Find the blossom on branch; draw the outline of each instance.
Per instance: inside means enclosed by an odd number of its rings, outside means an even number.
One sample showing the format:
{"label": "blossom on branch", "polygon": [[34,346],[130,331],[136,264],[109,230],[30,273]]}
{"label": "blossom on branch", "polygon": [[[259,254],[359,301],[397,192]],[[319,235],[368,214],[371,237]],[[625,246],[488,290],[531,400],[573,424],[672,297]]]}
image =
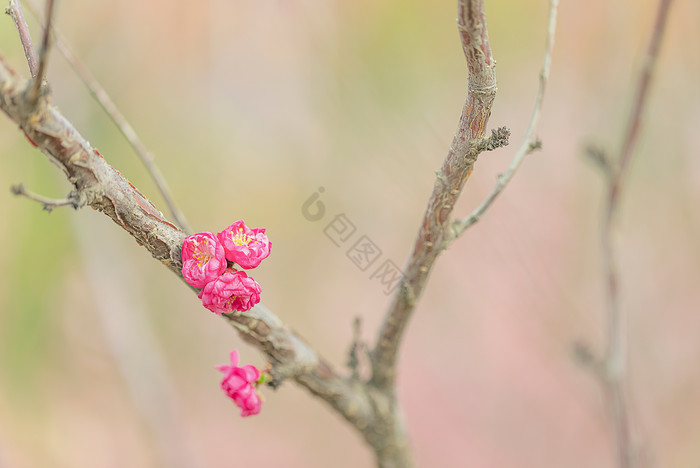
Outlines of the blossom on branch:
{"label": "blossom on branch", "polygon": [[232,268],[227,268],[224,273],[214,280],[206,284],[200,292],[198,296],[202,301],[204,307],[219,315],[235,311],[247,311],[260,301],[261,287],[254,279],[250,277],[243,271],[236,270]]}
{"label": "blossom on branch", "polygon": [[237,264],[246,269],[251,269],[257,267],[270,253],[271,244],[268,238],[265,234],[265,228],[256,228],[252,229],[246,226],[243,220],[239,220],[234,223],[218,234],[218,238],[224,247],[225,255],[228,260]]}
{"label": "blossom on branch", "polygon": [[202,232],[186,237],[181,250],[181,254],[183,263],[182,274],[187,283],[196,288],[202,288],[208,283],[212,281],[225,271],[227,265],[224,248],[215,235],[210,232]]}
{"label": "blossom on branch", "polygon": [[225,374],[221,383],[221,387],[229,398],[233,400],[237,406],[241,408],[241,416],[243,417],[258,414],[261,408],[261,399],[256,390],[256,388],[261,378],[260,371],[252,365],[238,366],[239,358],[237,350],[233,350],[230,354],[231,365],[221,365],[216,368]]}

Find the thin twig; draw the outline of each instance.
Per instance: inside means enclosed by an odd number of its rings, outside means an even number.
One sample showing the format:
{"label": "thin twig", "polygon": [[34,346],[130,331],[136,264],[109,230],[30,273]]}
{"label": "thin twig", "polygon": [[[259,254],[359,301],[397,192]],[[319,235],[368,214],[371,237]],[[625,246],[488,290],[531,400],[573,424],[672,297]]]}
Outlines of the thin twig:
{"label": "thin twig", "polygon": [[630,468],[637,465],[637,460],[633,453],[629,417],[629,405],[624,387],[626,378],[627,350],[627,317],[620,308],[619,299],[619,280],[616,264],[612,233],[614,221],[619,208],[620,195],[638,137],[643,113],[648,99],[648,93],[661,42],[663,36],[671,0],[660,0],[651,38],[643,62],[633,100],[633,105],[628,119],[626,131],[617,165],[609,170],[606,204],[602,226],[602,253],[604,261],[607,294],[608,338],[608,348],[605,360],[607,390],[617,439],[618,461],[620,468]]}
{"label": "thin twig", "polygon": [[7,14],[11,16],[17,28],[32,78],[37,77],[38,67],[37,59],[32,42],[29,30],[21,8],[17,0],[10,0],[10,5],[5,10]]}
{"label": "thin twig", "polygon": [[[405,269],[403,279],[384,318],[376,343],[371,353],[372,361],[372,385],[387,391],[393,387],[395,376],[398,351],[404,332],[426,283],[435,261],[444,248],[446,240],[451,236],[450,221],[452,212],[466,181],[471,173],[478,154],[490,146],[483,139],[496,91],[495,63],[489,44],[483,0],[458,0],[458,29],[468,68],[468,92],[457,131],[436,179],[416,240]],[[508,129],[502,129],[493,137],[507,143]]]}
{"label": "thin twig", "polygon": [[535,134],[543,102],[545,91],[549,76],[556,29],[558,0],[550,0],[548,25],[543,68],[539,76],[539,86],[530,122],[522,142],[506,171],[499,175],[496,186],[483,202],[465,219],[456,221],[453,225],[453,237],[449,240],[452,242],[471,226],[477,222],[511,180],[526,156],[541,147],[541,143],[536,139]]}
{"label": "thin twig", "polygon": [[671,4],[671,0],[660,0],[654,26],[654,28],[643,63],[628,124],[626,135],[621,152],[621,157],[618,170],[618,178],[622,179],[631,159],[633,150],[638,140],[638,135],[641,123],[641,119],[647,100],[649,88],[664,32],[669,9]]}
{"label": "thin twig", "polygon": [[[179,208],[163,175],[156,163],[152,154],[132,127],[105,90],[89,70],[72,51],[61,32],[54,25],[53,30],[57,48],[64,56],[78,76],[86,86],[105,112],[118,128],[142,162],[154,181],[176,223],[188,234],[192,231],[183,213]],[[37,5],[31,0],[25,0],[30,10],[35,16],[39,17]]]}
{"label": "thin twig", "polygon": [[44,210],[51,212],[54,208],[64,206],[72,206],[76,209],[76,201],[74,198],[70,197],[62,199],[53,199],[41,196],[25,189],[24,184],[18,184],[11,186],[11,192],[15,195],[24,197],[42,204]]}
{"label": "thin twig", "polygon": [[361,334],[361,317],[357,316],[353,321],[353,339],[348,354],[347,365],[350,369],[352,373],[352,378],[356,379],[359,378],[360,355],[364,350],[365,346]]}
{"label": "thin twig", "polygon": [[[54,0],[47,0],[46,13],[46,17],[41,46],[38,57],[38,68],[36,74],[33,78],[33,83],[31,88],[28,93],[28,102],[32,105],[36,104],[42,84],[45,79],[48,62],[50,45],[50,37],[53,18],[54,4]],[[27,44],[31,47],[31,41]]]}

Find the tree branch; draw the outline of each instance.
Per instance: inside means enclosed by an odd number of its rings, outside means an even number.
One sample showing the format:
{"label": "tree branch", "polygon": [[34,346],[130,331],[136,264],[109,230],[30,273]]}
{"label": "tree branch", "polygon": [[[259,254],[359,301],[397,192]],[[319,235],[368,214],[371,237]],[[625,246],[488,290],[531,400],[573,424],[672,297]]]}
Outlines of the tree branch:
{"label": "tree branch", "polygon": [[[407,324],[427,281],[431,269],[440,252],[446,247],[450,234],[450,218],[456,202],[479,154],[485,148],[477,143],[483,138],[496,92],[495,64],[489,44],[483,0],[458,0],[458,28],[468,68],[468,95],[462,111],[457,131],[436,180],[418,235],[404,272],[404,278],[394,297],[382,324],[372,355],[373,372],[370,384],[382,389],[391,389],[395,378],[398,348]],[[500,131],[500,136],[507,140],[506,129]]]}
{"label": "tree branch", "polygon": [[33,47],[30,33],[21,8],[17,0],[10,0],[10,4],[5,10],[6,14],[10,15],[14,22],[19,34],[20,39],[32,78],[36,77],[38,70],[37,58]]}
{"label": "tree branch", "polygon": [[[48,96],[40,96],[35,106],[27,102],[27,92],[31,83],[17,75],[0,54],[0,108],[17,124],[31,142],[36,146],[58,167],[62,170],[74,187],[72,197],[76,207],[90,206],[108,216],[178,277],[182,278],[180,249],[185,237],[184,232],[165,218],[134,186],[104,160],[101,154],[88,143],[48,100]],[[339,376],[304,340],[293,332],[261,303],[249,311],[224,315],[223,318],[238,330],[243,339],[264,352],[272,366],[273,385],[279,385],[285,378],[291,378],[328,403],[371,441],[373,436],[372,427],[389,413],[383,409],[390,407],[383,395],[369,393],[355,380]]]}
{"label": "tree branch", "polygon": [[606,390],[616,435],[618,462],[619,468],[631,468],[639,465],[633,449],[630,428],[630,414],[628,398],[624,387],[627,373],[627,317],[620,308],[619,299],[619,279],[616,265],[614,243],[612,237],[613,225],[619,209],[620,195],[638,137],[643,113],[646,104],[653,71],[658,55],[670,6],[672,0],[660,0],[653,30],[640,73],[633,100],[633,105],[628,119],[626,131],[619,157],[615,163],[599,151],[588,151],[591,156],[604,168],[607,181],[607,195],[601,234],[602,251],[607,295],[607,331],[608,347],[603,364]]}
{"label": "tree branch", "polygon": [[531,118],[522,142],[506,171],[499,175],[496,186],[484,201],[466,218],[455,222],[453,226],[453,236],[451,242],[461,235],[465,230],[476,223],[504,189],[513,177],[527,155],[540,148],[542,144],[536,139],[535,134],[541,110],[551,65],[551,60],[555,36],[557,17],[558,0],[550,0],[549,15],[547,34],[543,67],[539,76],[539,85]]}
{"label": "tree branch", "polygon": [[[43,31],[42,41],[38,59],[38,68],[34,77],[33,75],[33,83],[27,94],[27,101],[32,104],[36,104],[39,97],[40,89],[45,79],[50,47],[50,39],[54,7],[54,0],[47,0],[45,24]],[[29,44],[29,48],[31,48],[31,41]]]}
{"label": "tree branch", "polygon": [[[129,182],[107,163],[99,152],[91,146],[55,108],[49,104],[48,93],[37,97],[35,104],[29,101],[30,83],[18,76],[0,54],[0,108],[18,125],[32,145],[39,148],[58,167],[63,171],[75,188],[68,199],[75,209],[87,205],[104,213],[129,233],[156,258],[182,279],[180,251],[185,235],[180,228],[170,222]],[[411,454],[393,393],[381,392],[366,385],[357,375],[342,377],[302,339],[294,333],[263,305],[259,304],[249,311],[222,315],[238,331],[242,338],[264,352],[271,364],[272,386],[277,387],[286,379],[291,378],[334,408],[361,433],[376,453],[381,467],[406,467],[411,465]],[[84,67],[64,47],[64,53],[83,77],[101,102],[108,107],[113,104]],[[62,205],[64,201],[50,200],[29,193],[20,186],[14,191],[44,204],[46,208]],[[35,56],[29,34],[24,21],[19,21],[20,36],[31,57]],[[121,116],[115,108],[109,114],[118,120]],[[132,128],[126,123],[119,126],[123,130]]]}

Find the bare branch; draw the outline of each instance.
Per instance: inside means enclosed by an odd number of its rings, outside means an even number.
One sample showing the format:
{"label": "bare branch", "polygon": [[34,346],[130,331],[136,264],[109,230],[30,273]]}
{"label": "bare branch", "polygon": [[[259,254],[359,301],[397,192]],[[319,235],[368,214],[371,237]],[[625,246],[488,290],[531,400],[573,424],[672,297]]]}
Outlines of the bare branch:
{"label": "bare branch", "polygon": [[[155,162],[154,158],[141,139],[110,97],[88,69],[73,52],[62,34],[57,28],[53,27],[56,45],[58,49],[64,56],[70,65],[89,90],[92,95],[115,124],[142,162],[154,181],[172,216],[185,233],[191,233],[192,231],[183,213],[176,203],[164,176]],[[35,16],[39,17],[37,5],[33,0],[26,0],[30,10]]]}
{"label": "bare branch", "polygon": [[618,171],[618,177],[622,178],[630,162],[634,148],[638,140],[638,135],[641,123],[641,119],[647,100],[649,88],[664,32],[669,9],[671,4],[671,0],[660,0],[654,26],[653,32],[644,58],[640,75],[633,102],[633,107],[628,122],[626,135],[622,148]]}
{"label": "bare branch", "polygon": [[[46,13],[46,17],[41,46],[38,58],[39,62],[36,74],[33,78],[33,83],[27,94],[27,101],[32,105],[36,104],[39,97],[40,89],[45,79],[50,47],[50,37],[53,17],[54,5],[54,0],[47,0]],[[31,42],[29,44],[31,47]]]}
{"label": "bare branch", "polygon": [[619,206],[620,195],[638,137],[643,113],[646,104],[653,71],[658,55],[665,27],[671,0],[660,0],[653,30],[640,73],[633,100],[633,104],[619,158],[616,165],[605,156],[607,168],[607,194],[602,231],[602,250],[607,296],[607,329],[608,347],[604,363],[606,388],[617,439],[618,461],[620,468],[630,468],[638,466],[638,458],[633,450],[630,429],[630,414],[628,398],[624,387],[627,371],[627,317],[620,308],[619,299],[619,280],[615,258],[615,251],[612,236],[613,225]]}
{"label": "bare branch", "polygon": [[24,197],[42,204],[44,210],[51,212],[55,208],[63,206],[72,206],[73,208],[77,208],[76,199],[70,195],[66,198],[62,199],[53,199],[44,197],[27,190],[26,189],[23,184],[19,184],[11,186],[11,192],[15,195]]}
{"label": "bare branch", "polygon": [[32,42],[30,33],[20,5],[16,0],[10,0],[10,5],[6,8],[5,12],[12,17],[19,34],[19,35],[32,78],[36,78],[38,71],[38,64],[37,59]]}
{"label": "bare branch", "polygon": [[376,344],[372,352],[372,384],[381,389],[389,389],[393,387],[398,349],[404,331],[427,281],[431,269],[440,252],[445,248],[447,240],[450,236],[450,218],[456,202],[479,154],[479,145],[474,143],[483,138],[496,92],[495,64],[489,44],[483,0],[459,0],[458,5],[458,28],[468,68],[468,93],[457,131],[436,180],[418,235],[404,272],[404,278],[394,297],[380,329]]}
{"label": "bare branch", "polygon": [[539,76],[539,85],[530,122],[522,142],[506,171],[499,175],[496,186],[483,202],[467,218],[455,222],[453,226],[453,237],[450,242],[460,236],[466,229],[475,224],[503,190],[513,177],[527,155],[540,148],[542,144],[535,138],[535,132],[539,118],[550,71],[552,54],[555,36],[557,17],[558,0],[550,0],[548,25],[543,67]]}

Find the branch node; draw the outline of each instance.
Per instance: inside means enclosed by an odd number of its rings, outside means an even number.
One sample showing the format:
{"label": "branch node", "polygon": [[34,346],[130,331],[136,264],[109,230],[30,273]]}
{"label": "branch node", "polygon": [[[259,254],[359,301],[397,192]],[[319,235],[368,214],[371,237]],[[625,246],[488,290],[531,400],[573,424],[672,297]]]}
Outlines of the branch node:
{"label": "branch node", "polygon": [[23,92],[23,97],[24,101],[28,107],[30,113],[38,108],[40,100],[50,95],[51,91],[49,84],[46,80],[42,80],[40,85],[36,88],[35,83],[40,78],[36,77],[26,82],[27,84]]}
{"label": "branch node", "polygon": [[534,141],[529,144],[528,149],[528,153],[531,153],[537,150],[542,149],[542,141],[538,138],[537,137]]}
{"label": "branch node", "polygon": [[614,172],[612,163],[606,151],[602,148],[598,146],[590,144],[586,147],[584,151],[585,156],[595,164],[602,172],[606,177],[611,177]]}
{"label": "branch node", "polygon": [[283,384],[283,382],[290,378],[294,378],[297,373],[295,368],[293,366],[278,364],[272,364],[269,369],[268,372],[271,378],[267,385],[276,390],[278,388]]}
{"label": "branch node", "polygon": [[509,143],[509,138],[511,134],[510,129],[504,126],[491,131],[492,133],[489,139],[489,144],[486,149],[487,151],[491,151],[501,147],[507,146]]}
{"label": "branch node", "polygon": [[[404,281],[401,286],[401,290],[407,302],[411,307],[415,306],[417,300],[417,296],[412,286],[408,282]],[[427,268],[421,270],[421,272],[425,274],[427,272]]]}
{"label": "branch node", "polygon": [[466,154],[471,158],[476,158],[481,152],[488,151],[492,151],[500,147],[506,146],[509,144],[510,130],[504,126],[496,129],[492,129],[490,137],[482,137],[472,142],[469,152]]}

